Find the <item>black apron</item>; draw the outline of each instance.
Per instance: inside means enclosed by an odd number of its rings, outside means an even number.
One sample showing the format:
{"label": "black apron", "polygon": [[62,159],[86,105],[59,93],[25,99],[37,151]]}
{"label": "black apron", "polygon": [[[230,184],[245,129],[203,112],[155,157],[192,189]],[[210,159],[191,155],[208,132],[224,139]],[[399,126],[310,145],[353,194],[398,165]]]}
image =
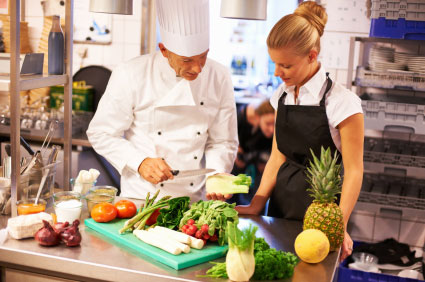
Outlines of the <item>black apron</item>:
{"label": "black apron", "polygon": [[270,198],[267,216],[291,219],[302,220],[306,211],[307,207],[311,204],[313,199],[306,190],[310,186],[306,180],[306,166],[312,158],[310,148],[313,150],[315,155],[319,158],[322,145],[325,149],[330,147],[333,154],[337,150],[330,133],[329,124],[326,113],[325,104],[325,99],[332,86],[332,81],[326,73],[327,79],[322,89],[323,96],[318,106],[286,105],[284,103],[287,94],[285,91],[279,100],[277,113],[276,126],[276,140],[279,151],[286,156],[286,160],[279,169],[277,176],[276,185]]}

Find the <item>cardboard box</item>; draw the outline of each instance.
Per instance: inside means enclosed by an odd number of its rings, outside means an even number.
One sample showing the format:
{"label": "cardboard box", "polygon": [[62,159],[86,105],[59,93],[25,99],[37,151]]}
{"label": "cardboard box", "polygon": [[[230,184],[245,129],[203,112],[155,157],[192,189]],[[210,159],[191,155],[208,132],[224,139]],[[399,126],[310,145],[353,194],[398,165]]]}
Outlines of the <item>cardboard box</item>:
{"label": "cardboard box", "polygon": [[[89,85],[85,85],[85,83],[77,82],[73,82],[72,99],[72,109],[76,111],[80,111],[93,112],[94,110],[94,92],[93,87]],[[52,86],[50,90],[50,108],[60,108],[63,103],[63,99],[64,87],[62,86]]]}

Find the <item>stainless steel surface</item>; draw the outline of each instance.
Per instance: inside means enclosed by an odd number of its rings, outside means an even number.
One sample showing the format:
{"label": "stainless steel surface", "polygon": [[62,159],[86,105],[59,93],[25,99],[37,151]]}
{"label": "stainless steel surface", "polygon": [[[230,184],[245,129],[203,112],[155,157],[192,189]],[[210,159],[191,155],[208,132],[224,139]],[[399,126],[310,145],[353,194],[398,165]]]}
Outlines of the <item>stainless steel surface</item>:
{"label": "stainless steel surface", "polygon": [[226,18],[242,19],[253,20],[266,20],[267,16],[267,0],[221,0],[220,16]]}
{"label": "stainless steel surface", "polygon": [[20,1],[10,1],[10,6],[11,20],[10,27],[11,31],[10,34],[11,52],[10,69],[10,102],[11,122],[10,126],[11,130],[11,152],[12,162],[11,185],[12,216],[17,216],[16,201],[19,197],[18,192],[18,185],[20,182],[20,55]]}
{"label": "stainless steel surface", "polygon": [[71,178],[72,160],[72,84],[73,80],[72,77],[73,73],[72,69],[73,53],[73,32],[74,4],[74,0],[67,0],[65,8],[65,54],[66,54],[65,61],[65,69],[68,80],[64,87],[64,157],[63,186],[66,191],[70,189],[69,179]]}
{"label": "stainless steel surface", "polygon": [[[226,280],[198,277],[213,265],[206,263],[177,271],[130,249],[86,227],[82,224],[80,230],[82,237],[81,247],[69,248],[62,245],[48,248],[39,246],[36,241],[31,239],[19,240],[9,239],[4,245],[0,245],[0,265],[9,267],[84,281],[95,279],[106,281],[223,281]],[[295,238],[302,229],[302,222],[267,217],[253,216],[243,216],[240,220],[240,227],[246,226],[251,223],[259,227],[257,235],[263,237],[273,247],[281,250],[295,252],[293,247]],[[317,264],[298,263],[293,278],[283,281],[306,282],[324,282],[332,281],[339,254],[333,252],[322,262]],[[0,219],[0,228],[5,227],[7,218],[3,215]],[[225,261],[224,257],[216,261]]]}
{"label": "stainless steel surface", "polygon": [[90,6],[89,11],[92,12],[106,13],[115,14],[132,15],[133,13],[133,0],[90,0]]}
{"label": "stainless steel surface", "polygon": [[215,169],[196,169],[194,170],[172,170],[171,173],[177,178],[189,177],[198,176],[204,175],[215,171]]}

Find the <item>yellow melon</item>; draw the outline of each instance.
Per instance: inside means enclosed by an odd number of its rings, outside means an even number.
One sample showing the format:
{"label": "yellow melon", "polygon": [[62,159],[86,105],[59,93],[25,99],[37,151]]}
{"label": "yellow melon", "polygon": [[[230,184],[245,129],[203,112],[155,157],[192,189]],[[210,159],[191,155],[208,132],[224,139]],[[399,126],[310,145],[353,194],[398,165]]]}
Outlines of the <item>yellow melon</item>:
{"label": "yellow melon", "polygon": [[302,261],[309,263],[316,263],[320,262],[325,259],[329,252],[330,246],[329,241],[327,237],[322,231],[315,229],[307,229],[300,233],[296,238],[294,247],[296,253]]}

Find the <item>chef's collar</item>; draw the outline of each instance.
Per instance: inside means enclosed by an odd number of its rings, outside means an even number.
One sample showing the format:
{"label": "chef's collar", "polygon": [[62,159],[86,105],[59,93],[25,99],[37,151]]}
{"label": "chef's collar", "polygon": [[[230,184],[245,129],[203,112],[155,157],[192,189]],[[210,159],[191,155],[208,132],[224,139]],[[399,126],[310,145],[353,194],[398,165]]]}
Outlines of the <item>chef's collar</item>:
{"label": "chef's collar", "polygon": [[[320,92],[322,88],[323,84],[326,79],[326,74],[324,69],[321,65],[319,62],[319,64],[320,65],[319,69],[312,78],[303,85],[299,90],[299,94],[309,93],[316,98],[319,98]],[[288,93],[294,93],[295,87],[296,86],[286,86],[285,83],[282,89],[282,90]]]}

